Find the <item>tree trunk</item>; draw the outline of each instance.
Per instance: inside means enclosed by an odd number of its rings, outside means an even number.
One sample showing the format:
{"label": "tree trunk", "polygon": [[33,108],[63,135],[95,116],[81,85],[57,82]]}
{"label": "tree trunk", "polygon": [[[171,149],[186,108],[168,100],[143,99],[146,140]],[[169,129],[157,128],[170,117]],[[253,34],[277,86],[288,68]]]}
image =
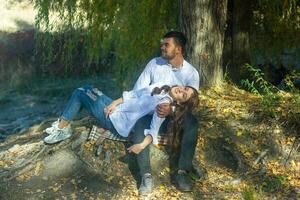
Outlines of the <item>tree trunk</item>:
{"label": "tree trunk", "polygon": [[246,63],[251,63],[250,54],[250,44],[249,39],[251,23],[251,6],[252,0],[241,1],[243,0],[228,0],[228,27],[225,34],[225,40],[223,61],[223,66],[227,66],[226,67],[225,71],[234,82],[238,82],[242,78],[246,76],[246,72],[243,72],[242,66]]}
{"label": "tree trunk", "polygon": [[198,69],[200,75],[201,87],[208,86],[219,85],[223,79],[222,58],[224,39],[224,35],[226,27],[227,5],[227,0],[180,0],[180,28],[186,35],[188,39],[187,52],[188,58],[192,65]]}

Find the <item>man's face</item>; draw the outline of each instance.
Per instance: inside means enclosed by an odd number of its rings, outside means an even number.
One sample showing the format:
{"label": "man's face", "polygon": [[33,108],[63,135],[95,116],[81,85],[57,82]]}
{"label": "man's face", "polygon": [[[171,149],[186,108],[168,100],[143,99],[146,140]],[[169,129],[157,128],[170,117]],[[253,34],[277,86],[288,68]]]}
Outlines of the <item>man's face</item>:
{"label": "man's face", "polygon": [[168,60],[172,60],[175,56],[181,52],[180,47],[176,45],[174,39],[172,38],[164,38],[161,42],[161,56],[166,59]]}

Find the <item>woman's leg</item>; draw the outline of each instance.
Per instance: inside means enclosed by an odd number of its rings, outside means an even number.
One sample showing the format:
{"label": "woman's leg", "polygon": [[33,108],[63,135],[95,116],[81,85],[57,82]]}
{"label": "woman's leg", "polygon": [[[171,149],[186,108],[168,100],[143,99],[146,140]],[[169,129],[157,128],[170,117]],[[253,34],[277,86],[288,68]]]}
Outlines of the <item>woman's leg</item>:
{"label": "woman's leg", "polygon": [[98,119],[101,127],[108,129],[114,129],[109,119],[105,117],[104,108],[112,102],[110,98],[102,94],[103,93],[91,86],[85,86],[75,90],[69,100],[60,118],[60,121],[57,128],[53,127],[54,131],[52,131],[52,134],[44,139],[45,142],[51,144],[61,141],[70,137],[70,127],[68,127],[69,122],[74,119],[81,109],[84,108],[88,110],[94,117]]}
{"label": "woman's leg", "polygon": [[110,128],[106,126],[108,125],[108,119],[105,117],[104,108],[109,105],[112,101],[112,99],[111,99],[95,88],[92,88],[94,87],[88,85],[80,88],[78,88],[74,91],[63,112],[60,118],[61,118],[62,123],[66,124],[66,122],[73,120],[80,111],[83,107],[84,108],[99,121],[100,125],[104,128]]}
{"label": "woman's leg", "polygon": [[88,85],[83,87],[75,89],[72,94],[62,114],[60,118],[66,121],[70,121],[74,119],[81,109],[82,107],[83,102],[85,99],[86,93],[92,89],[92,88],[93,87]]}
{"label": "woman's leg", "polygon": [[88,86],[83,86],[85,87],[75,89],[69,99],[61,116],[57,121],[52,124],[52,127],[50,127],[46,129],[45,130],[46,133],[51,134],[57,133],[58,130],[63,129],[68,126],[70,121],[75,118],[75,117],[81,109],[82,107],[81,97],[82,95],[82,91],[92,88],[93,87],[86,85]]}

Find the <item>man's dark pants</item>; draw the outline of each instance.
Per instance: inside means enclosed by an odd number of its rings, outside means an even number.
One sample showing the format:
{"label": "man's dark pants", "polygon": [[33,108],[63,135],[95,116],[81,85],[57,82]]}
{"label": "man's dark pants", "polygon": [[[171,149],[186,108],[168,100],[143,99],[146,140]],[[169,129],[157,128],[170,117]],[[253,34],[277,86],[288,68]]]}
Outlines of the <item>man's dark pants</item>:
{"label": "man's dark pants", "polygon": [[[198,122],[196,118],[191,114],[187,113],[184,119],[183,124],[183,134],[182,138],[179,158],[178,163],[178,169],[190,171],[192,168],[192,162],[197,142],[198,134]],[[135,126],[133,135],[132,140],[134,144],[140,143],[144,140],[145,136],[144,134],[144,130],[149,128],[153,116],[147,115],[138,121]],[[149,144],[144,150],[137,155],[137,162],[139,166],[141,176],[146,173],[151,173],[150,159],[149,148]],[[160,129],[160,133],[166,132],[166,126],[169,120],[165,120],[165,121]]]}

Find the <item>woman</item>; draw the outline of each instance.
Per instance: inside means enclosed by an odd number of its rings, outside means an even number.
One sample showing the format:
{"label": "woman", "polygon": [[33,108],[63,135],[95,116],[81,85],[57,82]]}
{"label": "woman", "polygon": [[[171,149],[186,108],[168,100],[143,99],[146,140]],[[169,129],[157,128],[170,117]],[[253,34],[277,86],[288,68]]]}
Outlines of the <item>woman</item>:
{"label": "woman", "polygon": [[50,135],[43,139],[46,144],[53,144],[69,138],[71,135],[70,123],[78,113],[82,107],[86,108],[98,121],[102,128],[110,130],[113,134],[117,134],[125,138],[127,137],[137,120],[149,113],[154,112],[151,124],[149,129],[145,129],[145,133],[146,137],[142,143],[131,146],[128,150],[133,152],[138,153],[151,143],[158,144],[157,136],[160,126],[165,119],[166,118],[159,118],[155,110],[157,105],[163,103],[168,103],[182,107],[191,108],[198,100],[198,93],[194,88],[177,86],[172,87],[166,86],[159,87],[161,84],[155,84],[136,91],[123,92],[122,98],[120,98],[114,101],[95,88],[88,86],[76,89],[73,93],[60,119],[53,123],[51,127],[44,130]]}

